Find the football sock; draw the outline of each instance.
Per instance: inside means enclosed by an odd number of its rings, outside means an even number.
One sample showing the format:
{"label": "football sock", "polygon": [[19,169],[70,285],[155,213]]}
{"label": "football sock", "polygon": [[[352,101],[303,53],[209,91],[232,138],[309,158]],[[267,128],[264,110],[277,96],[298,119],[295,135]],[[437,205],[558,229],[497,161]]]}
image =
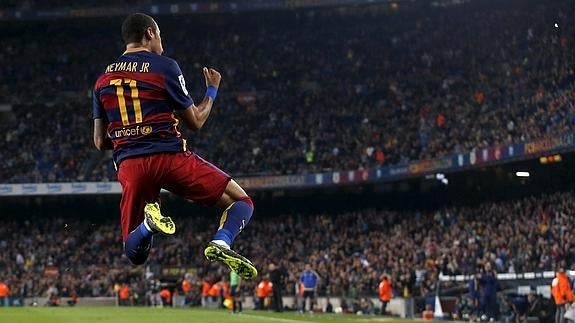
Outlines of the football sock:
{"label": "football sock", "polygon": [[212,240],[212,242],[227,249],[230,249],[230,245],[226,241],[222,240]]}
{"label": "football sock", "polygon": [[146,227],[145,221],[136,228],[136,229],[130,232],[125,242],[124,251],[129,260],[135,265],[139,265],[143,264],[147,260],[149,253],[151,245],[153,232]]}
{"label": "football sock", "polygon": [[153,231],[149,226],[145,220],[144,220],[140,226],[139,227],[142,232],[142,234],[146,236],[153,233]]}
{"label": "football sock", "polygon": [[249,197],[245,197],[244,199],[234,202],[223,212],[218,230],[214,236],[213,241],[222,245],[222,241],[230,247],[237,236],[249,222],[252,216],[253,210],[254,210],[253,203]]}

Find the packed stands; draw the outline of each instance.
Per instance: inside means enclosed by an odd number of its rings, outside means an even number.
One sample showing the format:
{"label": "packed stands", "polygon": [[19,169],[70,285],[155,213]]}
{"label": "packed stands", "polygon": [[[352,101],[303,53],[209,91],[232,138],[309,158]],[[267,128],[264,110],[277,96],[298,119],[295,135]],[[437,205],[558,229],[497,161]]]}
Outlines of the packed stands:
{"label": "packed stands", "polygon": [[[236,243],[235,248],[250,256],[260,269],[262,278],[271,262],[286,269],[289,274],[285,295],[293,295],[294,287],[305,264],[309,263],[321,275],[320,294],[328,292],[334,297],[352,297],[375,294],[382,273],[389,274],[393,282],[395,296],[424,296],[435,292],[439,274],[470,274],[478,272],[488,263],[498,272],[525,272],[554,270],[558,265],[568,269],[575,264],[574,216],[575,192],[564,192],[499,202],[490,202],[468,207],[447,207],[433,211],[393,211],[365,209],[339,214],[284,214],[281,218],[256,216]],[[123,255],[118,225],[110,219],[93,222],[79,218],[42,218],[6,220],[0,228],[0,265],[3,269],[0,280],[8,283],[14,296],[45,296],[55,288],[62,297],[74,291],[80,296],[113,296],[115,283],[130,283],[135,290],[147,288],[143,267],[132,267]],[[206,262],[201,252],[215,229],[216,221],[205,217],[174,214],[180,230],[173,238],[157,237],[148,262],[149,266],[193,268],[197,292],[203,279],[215,281],[228,274],[227,269]],[[247,284],[247,291],[253,291],[253,285]]]}
{"label": "packed stands", "polygon": [[[510,3],[430,9],[423,14],[419,9],[392,11],[377,6],[351,9],[330,9],[249,15],[174,17],[158,16],[167,54],[179,61],[195,99],[201,98],[204,90],[200,68],[206,64],[222,70],[223,84],[211,118],[199,134],[190,134],[192,149],[233,175],[256,174],[288,174],[330,170],[351,170],[407,162],[574,131],[575,117],[573,77],[575,30],[568,20],[575,12],[565,1],[525,6]],[[90,90],[95,79],[105,66],[122,52],[119,29],[122,17],[33,22],[3,22],[4,28],[11,31],[0,36],[3,48],[0,58],[0,99],[14,106],[13,119],[0,123],[0,183],[115,180],[115,172],[108,155],[95,152],[92,144]],[[43,37],[45,33],[58,34],[56,39]],[[53,142],[59,142],[59,150],[53,148]]]}

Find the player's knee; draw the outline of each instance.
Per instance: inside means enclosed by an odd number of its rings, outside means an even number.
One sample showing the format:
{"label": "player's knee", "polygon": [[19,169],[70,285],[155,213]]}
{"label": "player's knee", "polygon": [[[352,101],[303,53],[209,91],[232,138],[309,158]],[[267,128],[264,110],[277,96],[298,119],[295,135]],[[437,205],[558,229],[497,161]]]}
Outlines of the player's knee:
{"label": "player's knee", "polygon": [[146,261],[148,257],[148,254],[144,254],[138,253],[131,251],[127,251],[127,249],[125,253],[127,257],[133,265],[143,265]]}
{"label": "player's knee", "polygon": [[142,265],[146,262],[147,258],[148,257],[137,257],[133,258],[129,258],[131,263],[137,266]]}
{"label": "player's knee", "polygon": [[241,228],[245,227],[250,221],[253,215],[254,207],[253,202],[249,196],[245,196],[235,202],[233,208],[235,212],[234,213],[238,219],[241,219]]}
{"label": "player's knee", "polygon": [[124,252],[127,257],[132,264],[135,265],[143,265],[146,261],[148,257],[149,253],[149,249],[143,253],[142,250],[137,250],[140,248],[130,248],[127,244],[124,251]]}
{"label": "player's knee", "polygon": [[252,210],[254,209],[254,205],[253,202],[249,196],[246,196],[242,198],[239,201],[245,202]]}

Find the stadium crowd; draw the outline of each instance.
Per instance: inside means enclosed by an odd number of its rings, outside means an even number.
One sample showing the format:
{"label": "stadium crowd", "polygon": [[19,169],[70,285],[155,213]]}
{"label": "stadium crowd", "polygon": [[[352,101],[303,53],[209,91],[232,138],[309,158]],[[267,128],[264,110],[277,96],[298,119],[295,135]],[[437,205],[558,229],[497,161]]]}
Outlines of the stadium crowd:
{"label": "stadium crowd", "polygon": [[[109,0],[84,0],[80,2],[72,0],[4,0],[1,5],[0,9],[33,10],[41,9],[68,8],[77,9],[110,7],[144,5],[159,4],[171,4],[172,2],[165,0],[126,0],[119,4],[117,1]],[[207,2],[210,0],[196,0],[193,2],[198,3]]]}
{"label": "stadium crowd", "polygon": [[[285,174],[337,169],[354,169],[393,164],[533,139],[573,131],[575,123],[573,72],[575,27],[567,21],[575,12],[565,1],[525,6],[513,4],[483,6],[479,4],[443,9],[389,11],[380,7],[307,11],[192,18],[158,17],[167,55],[179,60],[195,100],[203,95],[200,68],[206,64],[222,70],[224,81],[211,119],[199,134],[187,134],[194,150],[233,175],[252,174]],[[0,99],[14,105],[13,118],[0,122],[0,182],[39,182],[117,179],[108,155],[94,152],[91,133],[91,88],[95,79],[105,66],[123,51],[119,36],[121,16],[116,19],[74,20],[63,22],[1,22],[11,31],[0,36],[3,46],[0,61],[5,71],[0,74]],[[43,37],[44,33],[59,34],[57,40]]]}
{"label": "stadium crowd", "polygon": [[[440,274],[474,274],[489,266],[498,272],[550,271],[562,266],[575,269],[575,244],[574,227],[575,192],[564,192],[503,202],[488,202],[472,207],[450,207],[431,212],[403,212],[367,209],[341,214],[287,214],[277,218],[256,217],[257,224],[248,227],[237,242],[235,248],[250,256],[260,269],[262,278],[269,274],[268,265],[273,264],[287,273],[284,295],[294,295],[295,287],[306,263],[320,275],[319,294],[351,298],[376,294],[382,274],[387,274],[393,283],[393,295],[406,297],[433,295]],[[32,220],[8,220],[0,229],[0,281],[8,284],[12,298],[58,295],[99,296],[114,296],[119,283],[129,283],[134,290],[146,291],[147,279],[161,279],[158,269],[155,277],[145,274],[142,267],[132,267],[123,255],[117,225],[107,222],[97,224],[77,219],[44,218]],[[202,254],[203,246],[211,237],[213,222],[205,218],[180,215],[175,215],[179,226],[178,235],[169,238],[157,237],[147,265],[163,268],[188,268],[195,291],[199,294],[203,280],[213,283],[228,275],[227,269],[205,261]],[[253,291],[256,282],[247,282],[246,289]],[[127,266],[134,271],[126,271]]]}

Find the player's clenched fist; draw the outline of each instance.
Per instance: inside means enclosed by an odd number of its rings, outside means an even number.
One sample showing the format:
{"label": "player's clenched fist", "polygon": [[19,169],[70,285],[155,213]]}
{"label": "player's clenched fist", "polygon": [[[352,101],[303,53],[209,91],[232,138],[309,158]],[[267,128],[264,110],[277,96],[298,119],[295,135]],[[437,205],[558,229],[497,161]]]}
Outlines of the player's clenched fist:
{"label": "player's clenched fist", "polygon": [[215,69],[211,68],[203,67],[203,71],[205,78],[206,83],[206,87],[212,86],[216,88],[219,88],[220,83],[221,79],[221,74],[217,71]]}

